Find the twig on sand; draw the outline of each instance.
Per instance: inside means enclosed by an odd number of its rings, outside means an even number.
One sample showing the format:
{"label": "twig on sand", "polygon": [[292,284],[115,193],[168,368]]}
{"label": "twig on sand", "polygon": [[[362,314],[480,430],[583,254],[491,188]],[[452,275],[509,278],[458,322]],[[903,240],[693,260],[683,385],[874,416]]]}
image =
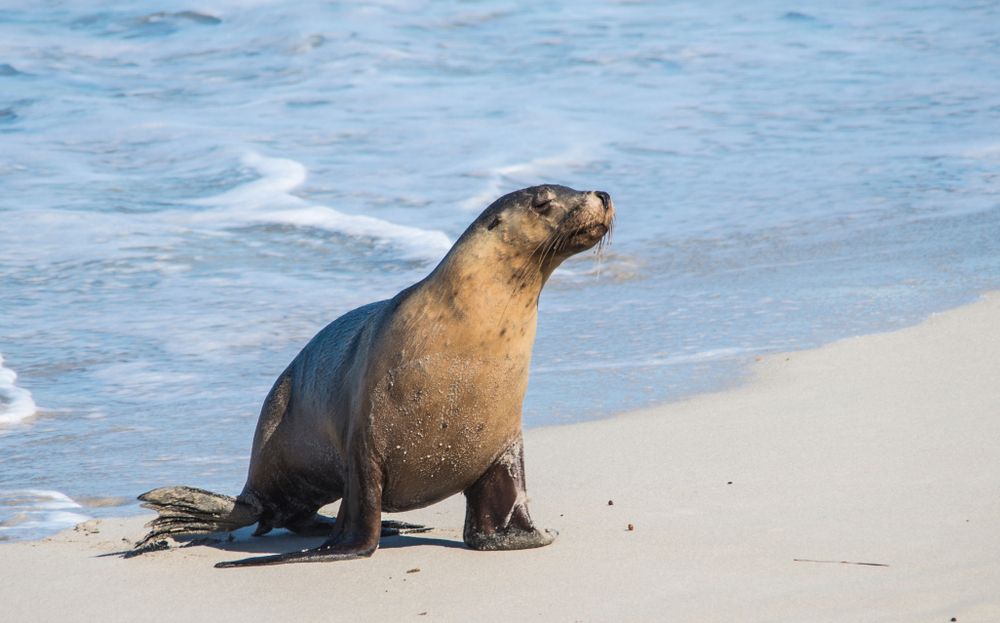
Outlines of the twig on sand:
{"label": "twig on sand", "polygon": [[826,560],[804,559],[799,559],[797,558],[792,561],[797,562],[822,563],[835,564],[858,565],[862,566],[889,567],[889,564],[869,562],[860,562],[840,560]]}

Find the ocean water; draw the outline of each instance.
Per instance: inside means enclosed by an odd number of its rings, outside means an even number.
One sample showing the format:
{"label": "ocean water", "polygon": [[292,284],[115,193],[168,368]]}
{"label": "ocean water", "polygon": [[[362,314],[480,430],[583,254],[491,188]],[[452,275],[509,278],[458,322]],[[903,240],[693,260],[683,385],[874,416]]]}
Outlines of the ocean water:
{"label": "ocean water", "polygon": [[611,192],[620,214],[614,240],[602,262],[589,253],[564,264],[544,291],[525,420],[528,427],[584,420],[737,383],[755,356],[906,325],[1000,285],[1000,5],[981,2],[641,2],[314,2],[133,0],[116,2],[0,2],[0,540],[34,538],[93,516],[136,512],[133,496],[155,486],[184,483],[235,494],[242,485],[258,407],[276,375],[320,327],[358,305],[389,296],[425,275],[479,211],[501,193],[545,181]]}

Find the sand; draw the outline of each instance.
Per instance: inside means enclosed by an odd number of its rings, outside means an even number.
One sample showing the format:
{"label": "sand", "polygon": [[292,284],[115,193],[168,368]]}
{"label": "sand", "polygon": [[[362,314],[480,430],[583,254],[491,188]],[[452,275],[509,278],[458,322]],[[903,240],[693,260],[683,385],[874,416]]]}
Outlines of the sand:
{"label": "sand", "polygon": [[360,561],[243,569],[213,569],[215,561],[312,545],[319,541],[286,536],[250,537],[243,530],[233,542],[162,551],[129,560],[107,555],[141,535],[144,518],[94,521],[44,541],[0,545],[0,619],[7,621],[261,621],[375,620],[454,621],[918,621],[1000,621],[1000,294],[932,317],[921,325],[897,332],[847,339],[816,350],[769,356],[753,364],[749,381],[736,389],[596,422],[526,432],[527,474],[532,513],[539,524],[561,531],[556,544],[539,550],[492,553],[468,551],[460,543],[464,508],[460,496],[424,510],[395,516],[436,527],[425,535],[385,539],[373,558]]}

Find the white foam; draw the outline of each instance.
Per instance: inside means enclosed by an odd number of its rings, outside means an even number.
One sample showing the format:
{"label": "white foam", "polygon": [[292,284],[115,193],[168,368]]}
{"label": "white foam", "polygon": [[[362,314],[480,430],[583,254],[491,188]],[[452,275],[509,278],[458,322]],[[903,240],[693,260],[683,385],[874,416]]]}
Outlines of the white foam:
{"label": "white foam", "polygon": [[305,182],[307,175],[305,166],[293,160],[280,158],[269,158],[251,151],[242,158],[243,164],[253,169],[261,177],[215,196],[193,200],[194,204],[222,208],[199,215],[198,220],[229,223],[236,222],[250,222],[284,224],[299,227],[314,227],[354,237],[367,239],[379,245],[389,245],[399,250],[406,259],[440,259],[452,245],[447,235],[440,231],[402,225],[367,215],[348,214],[323,205],[312,204],[291,193]]}
{"label": "white foam", "polygon": [[442,232],[401,225],[369,216],[345,214],[324,206],[312,206],[282,211],[265,212],[255,216],[256,220],[299,226],[316,227],[358,238],[368,238],[377,243],[387,243],[397,247],[409,258],[440,258],[452,246],[449,238]]}
{"label": "white foam", "polygon": [[247,208],[254,208],[268,205],[305,202],[300,198],[289,195],[290,192],[304,183],[307,177],[307,168],[295,160],[280,158],[267,158],[255,152],[249,152],[241,158],[243,165],[255,170],[262,177],[240,185],[226,192],[206,198],[191,200],[192,204],[210,206],[235,206]]}
{"label": "white foam", "polygon": [[0,532],[20,532],[24,533],[53,532],[76,525],[91,518],[90,516],[77,512],[82,506],[67,495],[55,490],[37,489],[17,489],[13,490],[0,490]]}
{"label": "white foam", "polygon": [[0,354],[0,425],[9,425],[18,423],[34,415],[37,411],[37,407],[29,391],[16,386],[15,382],[17,377],[15,372],[3,366],[3,356]]}
{"label": "white foam", "polygon": [[33,502],[37,508],[52,510],[59,510],[71,508],[81,508],[82,506],[67,495],[55,490],[37,489],[19,489],[21,490],[5,491],[1,494],[5,497],[22,497]]}
{"label": "white foam", "polygon": [[639,359],[589,362],[560,365],[541,366],[532,369],[532,373],[560,373],[582,371],[605,370],[620,370],[637,368],[670,366],[701,362],[733,360],[744,358],[762,349],[746,349],[733,347],[707,350],[689,354],[666,357],[650,357]]}
{"label": "white foam", "polygon": [[84,514],[62,511],[47,513],[39,525],[51,526],[59,528],[73,526],[92,518]]}

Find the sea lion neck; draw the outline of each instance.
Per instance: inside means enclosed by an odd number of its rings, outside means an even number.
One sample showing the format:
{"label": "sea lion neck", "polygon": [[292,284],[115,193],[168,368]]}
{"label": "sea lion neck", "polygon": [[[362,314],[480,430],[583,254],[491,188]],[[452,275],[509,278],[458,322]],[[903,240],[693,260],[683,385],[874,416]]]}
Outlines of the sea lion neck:
{"label": "sea lion neck", "polygon": [[444,300],[460,315],[473,315],[483,320],[513,314],[536,313],[538,297],[554,266],[543,264],[536,255],[518,252],[505,245],[493,241],[473,238],[459,241],[421,286],[435,289],[438,300]]}

